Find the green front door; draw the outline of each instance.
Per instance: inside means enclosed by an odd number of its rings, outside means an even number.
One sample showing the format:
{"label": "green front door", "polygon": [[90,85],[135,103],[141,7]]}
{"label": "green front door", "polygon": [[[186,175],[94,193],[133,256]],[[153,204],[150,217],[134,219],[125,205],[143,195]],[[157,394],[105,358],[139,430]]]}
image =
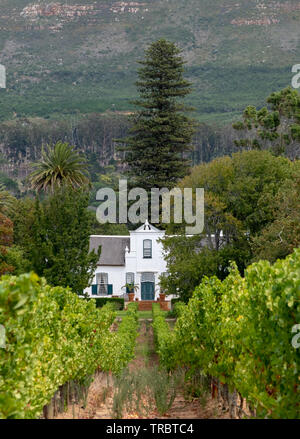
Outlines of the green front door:
{"label": "green front door", "polygon": [[154,282],[142,282],[141,285],[141,299],[144,300],[154,300],[155,297],[155,293]]}

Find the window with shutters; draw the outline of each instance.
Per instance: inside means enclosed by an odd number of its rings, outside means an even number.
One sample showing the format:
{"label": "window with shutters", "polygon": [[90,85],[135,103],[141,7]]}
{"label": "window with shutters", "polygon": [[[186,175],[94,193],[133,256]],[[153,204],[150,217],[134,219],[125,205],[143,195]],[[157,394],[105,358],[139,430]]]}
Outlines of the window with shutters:
{"label": "window with shutters", "polygon": [[98,288],[98,294],[101,295],[106,295],[107,293],[108,277],[108,273],[98,273],[97,272],[96,277]]}
{"label": "window with shutters", "polygon": [[126,284],[134,284],[134,273],[130,272],[127,272],[126,275]]}
{"label": "window with shutters", "polygon": [[152,241],[148,239],[147,239],[143,241],[143,258],[152,258]]}

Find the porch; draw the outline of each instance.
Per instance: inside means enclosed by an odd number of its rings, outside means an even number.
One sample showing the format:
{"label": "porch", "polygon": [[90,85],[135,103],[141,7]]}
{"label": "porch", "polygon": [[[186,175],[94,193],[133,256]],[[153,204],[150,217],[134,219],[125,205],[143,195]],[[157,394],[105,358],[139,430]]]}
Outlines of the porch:
{"label": "porch", "polygon": [[[138,304],[138,310],[141,311],[151,311],[152,309],[152,304],[155,303],[159,303],[160,305],[161,310],[165,311],[169,311],[171,308],[171,302],[165,300],[165,294],[160,294],[160,295],[159,299],[155,300],[143,300],[145,299],[139,300],[137,297],[135,300]],[[134,295],[129,295],[129,302],[130,302],[134,301]]]}

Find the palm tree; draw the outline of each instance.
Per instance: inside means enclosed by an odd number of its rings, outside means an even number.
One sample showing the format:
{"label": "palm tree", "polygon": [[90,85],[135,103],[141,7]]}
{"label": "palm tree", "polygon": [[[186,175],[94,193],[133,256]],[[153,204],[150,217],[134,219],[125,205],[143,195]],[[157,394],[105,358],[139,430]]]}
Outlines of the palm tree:
{"label": "palm tree", "polygon": [[128,290],[129,293],[134,293],[139,287],[139,285],[138,284],[130,283],[126,283],[125,285],[120,288],[126,288],[126,292]]}
{"label": "palm tree", "polygon": [[60,187],[65,185],[69,185],[74,188],[78,188],[90,183],[90,182],[86,168],[86,161],[78,153],[74,151],[72,146],[67,143],[63,143],[59,141],[53,146],[47,145],[47,149],[42,151],[42,156],[39,162],[33,164],[34,170],[29,177],[32,189],[39,191],[42,190],[49,190],[53,192],[55,188]]}
{"label": "palm tree", "polygon": [[4,213],[13,211],[14,208],[14,204],[16,200],[5,188],[6,187],[2,184],[0,184],[0,213]]}

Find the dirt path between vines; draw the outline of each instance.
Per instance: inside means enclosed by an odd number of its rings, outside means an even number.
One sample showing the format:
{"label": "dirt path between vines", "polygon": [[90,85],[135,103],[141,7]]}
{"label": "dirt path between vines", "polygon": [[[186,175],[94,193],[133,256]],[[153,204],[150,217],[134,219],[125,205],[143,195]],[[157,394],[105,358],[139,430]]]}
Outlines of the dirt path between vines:
{"label": "dirt path between vines", "polygon": [[[182,388],[179,388],[171,408],[163,416],[158,413],[154,399],[152,401],[148,393],[142,396],[140,403],[148,408],[142,413],[131,407],[129,403],[125,403],[122,409],[122,419],[205,419],[209,418],[214,419],[224,419],[229,418],[228,410],[222,411],[218,403],[217,399],[206,398],[186,398]],[[58,414],[56,419],[111,419],[116,417],[114,409],[114,397],[121,390],[122,382],[118,385],[111,375],[102,373],[98,373],[90,387],[85,408],[81,405],[77,405],[69,406],[66,412]],[[140,320],[139,335],[137,339],[135,357],[128,366],[128,373],[135,375],[138,373],[145,374],[155,374],[159,363],[158,357],[155,351],[153,333],[151,322],[146,320]]]}

